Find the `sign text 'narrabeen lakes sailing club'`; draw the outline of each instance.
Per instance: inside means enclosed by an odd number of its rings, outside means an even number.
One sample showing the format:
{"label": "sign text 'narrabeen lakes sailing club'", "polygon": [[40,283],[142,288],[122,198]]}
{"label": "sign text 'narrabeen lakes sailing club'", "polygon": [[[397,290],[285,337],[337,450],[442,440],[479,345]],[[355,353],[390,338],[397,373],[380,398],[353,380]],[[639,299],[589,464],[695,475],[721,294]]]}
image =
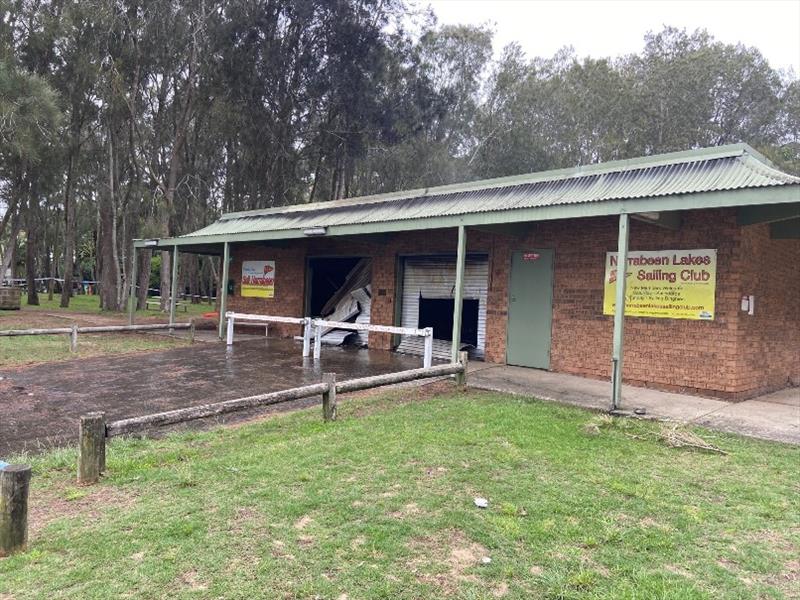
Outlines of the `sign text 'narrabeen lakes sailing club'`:
{"label": "sign text 'narrabeen lakes sailing club'", "polygon": [[[626,274],[626,295],[625,312],[627,316],[705,320],[714,320],[717,253],[715,249],[694,249],[688,250],[633,251],[628,254]],[[610,252],[606,254],[603,313],[607,315],[614,314],[617,270],[617,253]]]}

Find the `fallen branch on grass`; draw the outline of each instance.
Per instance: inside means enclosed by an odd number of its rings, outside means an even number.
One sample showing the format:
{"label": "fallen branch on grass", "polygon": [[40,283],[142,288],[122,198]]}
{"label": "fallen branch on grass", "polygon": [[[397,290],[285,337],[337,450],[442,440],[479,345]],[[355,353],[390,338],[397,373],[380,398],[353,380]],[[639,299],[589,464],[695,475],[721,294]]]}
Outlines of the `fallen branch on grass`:
{"label": "fallen branch on grass", "polygon": [[698,435],[676,424],[672,426],[663,426],[659,435],[660,439],[670,447],[679,448],[692,448],[704,451],[726,455],[729,453],[706,441]]}

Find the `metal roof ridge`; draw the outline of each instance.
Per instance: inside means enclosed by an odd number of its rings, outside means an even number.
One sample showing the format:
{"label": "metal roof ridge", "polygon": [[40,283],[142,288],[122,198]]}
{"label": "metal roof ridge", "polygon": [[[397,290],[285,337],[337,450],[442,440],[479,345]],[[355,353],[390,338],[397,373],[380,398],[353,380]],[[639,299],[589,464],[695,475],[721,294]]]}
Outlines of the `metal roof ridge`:
{"label": "metal roof ridge", "polygon": [[559,169],[431,187],[403,190],[337,200],[290,205],[222,214],[219,220],[258,217],[281,214],[331,209],[437,195],[477,191],[502,187],[509,187],[595,175],[605,175],[648,168],[727,158],[733,158],[747,154],[768,166],[774,168],[771,162],[747,144],[737,143],[619,160]]}

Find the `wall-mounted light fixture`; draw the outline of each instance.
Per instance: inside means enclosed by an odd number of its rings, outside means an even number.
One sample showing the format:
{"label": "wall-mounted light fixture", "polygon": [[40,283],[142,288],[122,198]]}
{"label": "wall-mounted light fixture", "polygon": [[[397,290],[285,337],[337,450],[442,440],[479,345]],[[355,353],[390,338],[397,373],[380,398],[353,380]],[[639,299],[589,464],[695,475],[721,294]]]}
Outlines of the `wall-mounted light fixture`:
{"label": "wall-mounted light fixture", "polygon": [[327,231],[327,227],[313,227],[303,230],[303,234],[307,236],[321,236],[326,235]]}

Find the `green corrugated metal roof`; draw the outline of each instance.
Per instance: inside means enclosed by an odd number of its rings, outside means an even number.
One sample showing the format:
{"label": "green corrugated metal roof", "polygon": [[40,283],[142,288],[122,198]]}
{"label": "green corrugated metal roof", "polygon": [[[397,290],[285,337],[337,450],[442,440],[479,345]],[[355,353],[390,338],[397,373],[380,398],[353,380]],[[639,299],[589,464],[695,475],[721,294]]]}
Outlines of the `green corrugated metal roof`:
{"label": "green corrugated metal roof", "polygon": [[[173,240],[163,240],[163,245],[245,239],[300,237],[306,228],[326,227],[330,235],[419,228],[422,220],[427,226],[451,222],[507,222],[625,212],[657,211],[704,207],[692,202],[681,203],[676,201],[689,195],[698,201],[708,197],[709,193],[789,187],[791,196],[780,201],[800,201],[800,179],[779,171],[765,158],[745,144],[731,145],[553,171],[333,201],[227,214],[207,227]],[[762,193],[759,200],[742,202],[740,193],[738,203],[766,204],[771,201]],[[589,209],[587,205],[599,203],[604,205]]]}

